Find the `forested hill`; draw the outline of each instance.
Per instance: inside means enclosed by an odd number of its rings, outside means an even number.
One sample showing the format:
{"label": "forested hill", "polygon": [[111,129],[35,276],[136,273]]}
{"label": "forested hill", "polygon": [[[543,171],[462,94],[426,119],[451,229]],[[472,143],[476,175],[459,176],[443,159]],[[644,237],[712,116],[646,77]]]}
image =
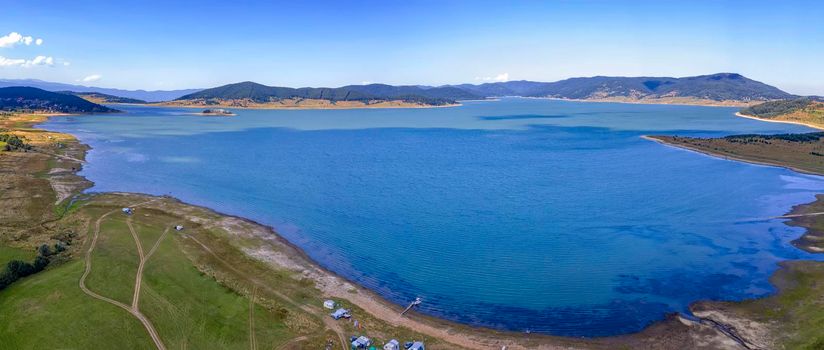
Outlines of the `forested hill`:
{"label": "forested hill", "polygon": [[51,92],[33,87],[6,87],[0,89],[0,110],[9,111],[41,112],[60,113],[101,113],[118,112],[117,110],[93,103],[79,97],[67,94]]}
{"label": "forested hill", "polygon": [[639,99],[670,98],[690,98],[719,101],[763,101],[796,97],[777,88],[734,73],[719,73],[717,74],[681,78],[665,77],[611,77],[601,76],[581,78],[573,78],[547,83],[527,81],[513,81],[475,85],[467,84],[454,86],[485,97],[500,96],[548,97],[575,99],[602,99],[620,97]]}
{"label": "forested hill", "polygon": [[812,98],[797,98],[799,99],[780,100],[767,102],[741,109],[740,114],[762,118],[773,118],[809,109],[821,109],[821,103],[816,101]]}
{"label": "forested hill", "polygon": [[414,86],[394,86],[381,84],[359,85],[353,85],[336,88],[293,88],[268,86],[252,82],[241,82],[204,90],[180,97],[176,101],[197,100],[249,100],[259,103],[273,102],[284,99],[312,99],[334,101],[358,101],[363,102],[396,100],[433,105],[453,104],[456,100],[482,98],[465,90],[453,87],[441,87],[425,88]]}
{"label": "forested hill", "polygon": [[145,104],[148,102],[143,100],[131,98],[117,96],[101,93],[91,92],[58,91],[61,93],[77,96],[82,98],[88,101],[99,104],[112,103],[137,104]]}

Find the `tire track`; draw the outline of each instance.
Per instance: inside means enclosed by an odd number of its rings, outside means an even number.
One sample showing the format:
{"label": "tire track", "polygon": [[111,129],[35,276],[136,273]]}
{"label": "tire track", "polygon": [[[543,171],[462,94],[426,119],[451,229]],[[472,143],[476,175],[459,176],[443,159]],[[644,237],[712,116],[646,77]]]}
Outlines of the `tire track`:
{"label": "tire track", "polygon": [[[273,289],[251,278],[246,277],[246,279],[256,287],[260,287],[281,298],[293,306],[298,308],[308,313],[317,315],[319,313],[310,306],[297,303],[289,297],[279,291]],[[198,244],[202,249],[208,253],[226,267],[234,272],[239,276],[247,276],[232,265],[224,260],[204,244],[190,234],[185,236]],[[350,350],[347,346],[343,329],[329,317],[324,317],[321,313],[321,319],[325,326],[337,334],[343,350]]]}
{"label": "tire track", "polygon": [[257,290],[256,284],[253,288],[249,304],[249,326],[250,348],[252,350],[257,350],[254,315],[255,301]]}
{"label": "tire track", "polygon": [[[141,258],[137,271],[132,304],[132,308],[137,311],[139,311],[139,306],[138,306],[142,284],[143,273],[145,265],[150,257],[152,256],[162,241],[168,233],[171,227],[167,227],[162,234],[157,240],[145,257]],[[135,232],[132,227],[129,221],[131,217],[127,221],[129,224],[130,231],[132,232],[133,237],[137,237]],[[139,250],[142,252],[142,249]]]}
{"label": "tire track", "polygon": [[[141,322],[149,334],[158,350],[167,350],[150,320],[137,310],[123,303],[101,295],[91,290],[86,286],[85,282],[91,272],[92,265],[91,264],[93,252],[100,233],[100,226],[103,220],[110,215],[118,211],[112,210],[102,215],[95,223],[94,231],[90,245],[85,255],[85,269],[79,281],[79,287],[84,293],[95,299],[109,303],[122,309],[130,313]],[[133,207],[143,205],[156,200],[156,199],[134,205]],[[131,230],[130,217],[127,221]]]}

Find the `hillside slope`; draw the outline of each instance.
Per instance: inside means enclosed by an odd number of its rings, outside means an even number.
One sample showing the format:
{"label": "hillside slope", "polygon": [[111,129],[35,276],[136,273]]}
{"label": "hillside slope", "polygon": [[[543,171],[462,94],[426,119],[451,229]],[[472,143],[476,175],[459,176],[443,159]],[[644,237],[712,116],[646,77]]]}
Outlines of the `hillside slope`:
{"label": "hillside slope", "polygon": [[824,103],[815,98],[799,98],[794,99],[771,101],[748,107],[741,110],[738,114],[742,116],[765,120],[792,123],[805,125],[816,128],[824,129]]}
{"label": "hillside slope", "polygon": [[0,110],[11,111],[28,111],[58,113],[104,113],[117,112],[117,110],[93,103],[79,97],[71,95],[51,92],[36,88],[28,87],[6,87],[0,89]]}
{"label": "hillside slope", "polygon": [[154,90],[150,91],[144,90],[130,90],[110,88],[106,88],[78,85],[51,82],[34,79],[0,79],[0,87],[27,86],[54,92],[64,91],[85,92],[95,92],[120,97],[137,99],[151,102],[155,102],[172,100],[184,95],[201,90],[200,89],[162,90]]}
{"label": "hillside slope", "polygon": [[550,83],[523,81],[500,82],[475,85],[464,84],[457,87],[486,97],[499,96],[550,97],[557,98],[593,100],[622,98],[634,100],[669,99],[677,98],[716,101],[737,101],[746,102],[793,98],[796,97],[777,88],[734,73],[719,73],[717,74],[681,78],[665,77],[612,77],[602,76],[579,78],[572,78]]}
{"label": "hillside slope", "polygon": [[364,103],[370,103],[384,101],[399,101],[429,105],[445,105],[454,103],[457,99],[468,99],[480,97],[464,90],[450,87],[442,87],[426,89],[414,86],[393,86],[381,84],[359,85],[353,85],[336,88],[295,88],[268,86],[248,81],[239,83],[225,85],[197,92],[180,97],[175,101],[201,101],[205,104],[219,104],[226,101],[249,101],[255,103],[272,103],[284,100],[304,99],[328,101],[332,103],[343,101],[354,101]]}
{"label": "hillside slope", "polygon": [[80,97],[90,102],[100,104],[113,103],[136,104],[145,104],[148,102],[143,100],[123,97],[100,93],[94,92],[85,92],[63,91],[58,92],[63,93]]}

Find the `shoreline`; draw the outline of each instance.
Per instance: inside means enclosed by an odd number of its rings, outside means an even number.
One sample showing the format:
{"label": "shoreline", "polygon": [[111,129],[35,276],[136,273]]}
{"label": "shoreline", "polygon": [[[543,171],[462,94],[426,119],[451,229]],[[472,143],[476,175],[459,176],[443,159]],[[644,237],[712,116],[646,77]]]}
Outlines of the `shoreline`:
{"label": "shoreline", "polygon": [[[658,143],[664,146],[696,153],[706,156],[718,159],[732,161],[741,162],[756,165],[772,167],[785,169],[802,174],[824,177],[824,174],[818,173],[797,168],[790,166],[754,160],[750,160],[745,158],[724,155],[713,153],[686,145],[674,144],[668,142],[649,135],[643,135],[639,138]],[[789,212],[785,215],[792,215]]]}
{"label": "shoreline", "polygon": [[743,107],[753,105],[750,103],[732,101],[728,104],[724,104],[724,101],[704,100],[687,100],[683,101],[660,99],[650,99],[646,100],[642,99],[608,99],[576,99],[552,97],[520,97],[518,98],[541,99],[545,99],[561,101],[580,102],[605,103],[638,104],[636,105],[665,105],[688,106],[717,107],[727,107],[731,108],[736,107]]}
{"label": "shoreline", "polygon": [[[647,135],[643,135],[639,138],[658,143],[664,146],[684,151],[696,153],[704,156],[722,160],[740,162],[753,165],[771,167],[784,169],[801,174],[820,177],[824,177],[822,173],[806,170],[787,165],[732,156],[715,153],[685,144],[680,144],[672,143],[654,136]],[[804,242],[814,241],[821,239],[817,236],[824,236],[824,233],[818,232],[807,226],[795,223],[799,221],[803,221],[805,209],[824,199],[824,193],[818,193],[814,201],[806,203],[801,203],[793,205],[788,212],[780,216],[774,218],[779,219],[788,219],[787,224],[791,226],[797,226],[805,228],[805,232],[800,236],[790,242],[797,249],[813,254],[819,254],[824,253],[824,249],[804,244]],[[757,117],[752,119],[760,120]]]}
{"label": "shoreline", "polygon": [[[329,288],[318,287],[328,296],[348,300],[374,316],[390,324],[409,328],[451,343],[472,348],[487,348],[492,345],[499,347],[505,345],[512,349],[525,349],[524,340],[528,344],[536,344],[542,348],[568,347],[609,348],[618,340],[630,340],[635,341],[648,337],[658,329],[669,329],[681,326],[690,327],[698,327],[676,313],[668,313],[663,318],[648,325],[638,332],[604,337],[577,338],[543,334],[529,334],[474,326],[416,312],[406,317],[380,317],[385,314],[397,315],[403,307],[385,299],[377,293],[328,269],[311,259],[305,251],[283,237],[272,227],[241,216],[223,213],[208,207],[188,203],[174,197],[135,193],[130,195],[167,198],[181,205],[197,208],[227,218],[244,222],[262,229],[267,233],[266,237],[258,237],[264,240],[273,239],[289,249],[297,258],[320,273],[312,278],[319,284],[324,282],[352,286],[357,291],[343,290],[338,293],[330,292]],[[84,156],[92,147],[82,143],[72,135],[41,129],[47,131],[72,137],[84,148]],[[682,148],[645,135],[641,137],[669,146]],[[32,126],[41,124],[49,118],[56,115],[40,115],[43,119],[32,123]],[[94,195],[125,194],[124,192],[90,192]],[[699,303],[712,303],[716,301],[696,300],[690,307]],[[79,168],[72,174],[90,183],[86,178],[77,174]],[[263,261],[259,257],[246,253],[250,258]],[[709,156],[714,155],[694,150],[689,150],[703,153]],[[86,194],[82,191],[74,194]],[[779,166],[772,164],[763,164],[771,166]],[[677,332],[687,332],[682,329]]]}
{"label": "shoreline", "polygon": [[805,126],[813,129],[820,130],[824,130],[824,126],[820,126],[812,124],[801,122],[793,121],[777,120],[757,117],[743,114],[739,112],[735,112],[735,116],[764,122],[789,124]]}
{"label": "shoreline", "polygon": [[266,105],[238,106],[229,104],[199,105],[193,105],[170,103],[163,102],[142,104],[142,106],[153,107],[191,108],[195,109],[214,108],[236,109],[247,110],[343,110],[366,109],[414,109],[441,108],[458,107],[463,105],[459,101],[453,104],[437,105],[411,104],[407,105],[382,105],[374,104],[372,105],[366,104],[359,106],[312,105],[306,106],[290,106]]}

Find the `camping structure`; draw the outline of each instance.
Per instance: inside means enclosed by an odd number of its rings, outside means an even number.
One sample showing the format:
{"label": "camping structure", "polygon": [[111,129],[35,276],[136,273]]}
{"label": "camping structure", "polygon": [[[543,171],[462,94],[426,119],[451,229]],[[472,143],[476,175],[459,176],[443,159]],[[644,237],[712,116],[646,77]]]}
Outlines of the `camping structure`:
{"label": "camping structure", "polygon": [[351,344],[351,348],[354,349],[363,349],[369,347],[371,344],[371,339],[368,338],[364,336],[360,336],[352,340]]}
{"label": "camping structure", "polygon": [[338,309],[329,315],[334,319],[337,320],[341,318],[349,318],[352,316],[351,315],[347,309],[339,308],[341,309]]}
{"label": "camping structure", "polygon": [[416,341],[407,349],[410,350],[425,350],[424,342]]}
{"label": "camping structure", "polygon": [[122,208],[122,212],[127,215],[131,215],[133,213],[133,209],[132,208],[124,207],[126,208]]}
{"label": "camping structure", "polygon": [[181,225],[177,225],[174,227],[176,231],[182,231],[184,227]]}
{"label": "camping structure", "polygon": [[327,309],[329,309],[331,310],[335,308],[336,304],[336,302],[332,300],[327,300],[323,302],[323,306]]}
{"label": "camping structure", "polygon": [[386,350],[400,350],[400,344],[397,340],[393,339],[392,339],[384,345],[383,349]]}

